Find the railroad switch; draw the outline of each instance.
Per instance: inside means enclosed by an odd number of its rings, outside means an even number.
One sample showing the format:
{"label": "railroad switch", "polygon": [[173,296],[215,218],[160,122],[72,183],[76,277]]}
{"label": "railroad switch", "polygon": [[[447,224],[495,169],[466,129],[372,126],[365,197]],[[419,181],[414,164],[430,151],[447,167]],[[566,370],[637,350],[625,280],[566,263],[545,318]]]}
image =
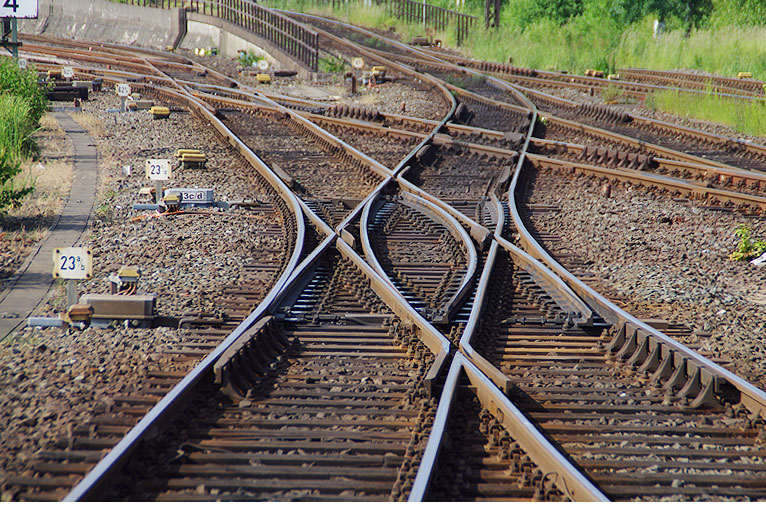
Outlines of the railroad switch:
{"label": "railroad switch", "polygon": [[112,273],[108,278],[110,285],[110,294],[128,294],[137,292],[137,287],[141,274],[140,267],[121,266],[117,273]]}
{"label": "railroad switch", "polygon": [[587,69],[585,73],[585,76],[590,77],[604,78],[604,72],[600,70],[591,69]]}
{"label": "railroad switch", "polygon": [[267,84],[271,82],[271,76],[268,74],[262,73],[258,73],[256,76],[256,80],[258,83],[262,83]]}
{"label": "railroad switch", "polygon": [[752,77],[752,73],[750,72],[738,72],[737,77],[739,79],[751,79]]}
{"label": "railroad switch", "polygon": [[152,106],[149,111],[155,120],[160,119],[167,119],[170,114],[170,110],[168,107],[160,106]]}

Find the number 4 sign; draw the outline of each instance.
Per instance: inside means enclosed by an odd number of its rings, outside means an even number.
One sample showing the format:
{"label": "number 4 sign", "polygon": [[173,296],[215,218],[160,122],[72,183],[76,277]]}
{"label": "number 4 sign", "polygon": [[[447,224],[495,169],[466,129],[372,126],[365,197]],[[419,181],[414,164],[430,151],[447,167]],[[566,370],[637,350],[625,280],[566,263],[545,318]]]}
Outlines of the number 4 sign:
{"label": "number 4 sign", "polygon": [[38,18],[38,0],[0,0],[0,18]]}
{"label": "number 4 sign", "polygon": [[58,278],[72,280],[80,280],[92,278],[92,254],[90,249],[83,247],[67,247],[65,248],[55,248],[53,254],[53,277]]}

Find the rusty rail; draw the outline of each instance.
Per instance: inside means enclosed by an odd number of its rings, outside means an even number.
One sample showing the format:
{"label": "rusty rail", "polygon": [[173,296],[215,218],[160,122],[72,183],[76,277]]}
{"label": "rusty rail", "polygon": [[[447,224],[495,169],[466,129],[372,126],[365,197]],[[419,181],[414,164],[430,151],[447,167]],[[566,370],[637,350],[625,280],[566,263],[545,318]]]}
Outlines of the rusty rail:
{"label": "rusty rail", "polygon": [[215,17],[240,27],[267,40],[306,66],[312,71],[318,70],[319,48],[318,34],[307,26],[289,18],[271,9],[262,6],[251,0],[188,0],[182,3],[175,0],[124,0],[127,4],[145,7],[152,7],[166,9],[181,8],[187,11]]}

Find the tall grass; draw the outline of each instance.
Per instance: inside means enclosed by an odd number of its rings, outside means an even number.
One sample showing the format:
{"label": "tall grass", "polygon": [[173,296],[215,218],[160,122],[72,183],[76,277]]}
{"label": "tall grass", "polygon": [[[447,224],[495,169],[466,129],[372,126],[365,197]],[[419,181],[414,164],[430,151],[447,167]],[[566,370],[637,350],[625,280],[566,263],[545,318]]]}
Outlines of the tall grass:
{"label": "tall grass", "polygon": [[34,146],[31,136],[37,128],[40,119],[47,107],[47,100],[45,96],[45,87],[39,87],[35,73],[20,70],[14,61],[3,58],[0,62],[0,215],[5,208],[18,206],[22,198],[33,191],[31,186],[19,183],[17,177],[20,173],[23,160],[30,155]]}
{"label": "tall grass", "polygon": [[730,126],[741,133],[758,136],[766,136],[766,105],[762,102],[740,102],[727,97],[722,97],[713,92],[705,94],[692,94],[675,90],[663,90],[651,94],[647,97],[646,104],[650,108],[683,116]]}
{"label": "tall grass", "polygon": [[648,20],[641,25],[632,26],[626,30],[621,39],[615,56],[617,63],[623,66],[632,66],[661,69],[675,69],[684,68],[697,69],[727,76],[733,76],[742,71],[752,72],[755,78],[766,80],[766,27],[740,27],[730,26],[696,30],[692,30],[687,37],[685,31],[677,30],[653,38]]}

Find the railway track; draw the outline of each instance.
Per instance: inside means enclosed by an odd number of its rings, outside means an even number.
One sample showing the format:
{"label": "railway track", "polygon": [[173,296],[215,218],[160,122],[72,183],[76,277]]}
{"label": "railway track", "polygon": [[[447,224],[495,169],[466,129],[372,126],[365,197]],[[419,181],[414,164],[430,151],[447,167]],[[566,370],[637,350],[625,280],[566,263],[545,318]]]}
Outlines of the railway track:
{"label": "railway track", "polygon": [[657,85],[672,86],[702,91],[708,91],[713,90],[719,93],[729,93],[743,96],[760,97],[764,96],[764,82],[755,79],[745,78],[732,78],[710,75],[679,72],[658,71],[633,68],[619,69],[619,73],[622,78],[643,84],[652,83]]}
{"label": "railway track", "polygon": [[[104,500],[361,500],[366,501],[399,500],[408,495],[433,412],[423,381],[432,358],[423,344],[409,337],[399,319],[376,296],[353,265],[335,255],[320,260],[306,286],[279,320],[268,316],[250,330],[260,329],[250,354],[228,362],[239,365],[236,371],[220,363],[225,397],[215,387],[201,389],[200,405],[182,425],[172,425],[166,436],[134,455],[125,470],[125,481],[104,494]],[[244,379],[245,363],[253,379]]]}
{"label": "railway track", "polygon": [[[213,341],[220,344],[187,375],[148,374],[144,394],[123,401],[118,415],[107,409],[98,423],[77,428],[69,446],[45,453],[36,474],[17,482],[27,499],[108,500],[679,500],[762,499],[766,491],[762,484],[765,394],[619,309],[556,263],[529,233],[517,204],[528,169],[591,172],[596,178],[635,180],[750,207],[760,199],[736,191],[710,189],[709,184],[761,187],[759,174],[726,167],[726,163],[758,165],[757,147],[741,146],[744,154],[727,158],[722,154],[731,141],[693,134],[697,142],[720,146],[697,154],[715,154],[716,162],[658,156],[670,152],[546,115],[545,139],[530,139],[539,124],[535,107],[508,82],[405,49],[359,31],[349,43],[349,29],[322,25],[325,49],[348,59],[358,54],[386,64],[404,78],[416,79],[444,101],[444,113],[429,120],[274,96],[273,101],[201,66],[163,58],[122,60],[115,49],[112,65],[148,73],[159,84],[144,91],[195,108],[265,179],[300,225],[290,260],[255,260],[270,275],[258,293],[232,290],[231,322],[202,315],[182,354],[199,359]],[[635,135],[632,117],[570,105],[529,92],[531,98],[569,116]],[[674,148],[687,145],[667,140],[668,129],[654,123],[657,139]],[[572,131],[600,143],[596,149],[573,144]],[[647,181],[646,169],[657,170],[665,180]],[[273,204],[260,204],[258,214],[277,213]],[[679,176],[705,181],[684,185]]]}
{"label": "railway track", "polygon": [[549,123],[537,133],[546,139],[566,141],[571,138],[572,133],[596,137],[604,135],[590,128],[584,128],[581,124],[601,129],[618,136],[612,136],[613,140],[623,136],[642,143],[642,148],[655,149],[660,148],[684,153],[697,160],[706,160],[715,164],[757,172],[763,172],[766,168],[764,161],[765,147],[757,144],[668,123],[631,114],[615,111],[603,105],[576,105],[561,99],[543,98],[529,94],[542,111],[541,115]]}

